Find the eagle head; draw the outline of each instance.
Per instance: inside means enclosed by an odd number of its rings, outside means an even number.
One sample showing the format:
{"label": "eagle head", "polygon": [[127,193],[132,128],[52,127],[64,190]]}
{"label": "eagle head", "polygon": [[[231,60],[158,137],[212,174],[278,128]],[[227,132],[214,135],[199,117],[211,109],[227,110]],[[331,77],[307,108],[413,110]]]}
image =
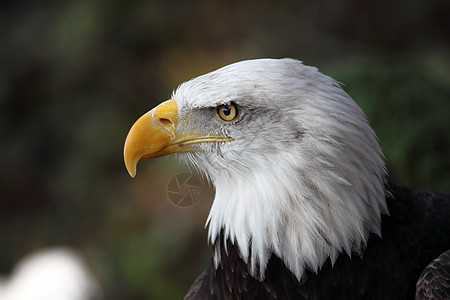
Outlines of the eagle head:
{"label": "eagle head", "polygon": [[[380,234],[380,213],[388,213],[385,200],[385,186],[386,170],[382,151],[364,113],[336,81],[295,59],[258,59],[235,63],[181,84],[174,92],[171,99],[161,104],[142,116],[132,127],[126,139],[124,151],[125,164],[131,176],[135,177],[137,161],[174,153],[206,175],[216,188],[215,198],[208,217],[209,239],[214,246],[219,238],[228,239],[239,247],[240,254],[255,277],[263,278],[270,255],[277,255],[300,281],[305,268],[317,272],[328,257],[333,264],[340,252],[360,253],[361,245],[366,242],[370,233]],[[217,268],[221,262],[219,252],[214,251],[214,261]]]}

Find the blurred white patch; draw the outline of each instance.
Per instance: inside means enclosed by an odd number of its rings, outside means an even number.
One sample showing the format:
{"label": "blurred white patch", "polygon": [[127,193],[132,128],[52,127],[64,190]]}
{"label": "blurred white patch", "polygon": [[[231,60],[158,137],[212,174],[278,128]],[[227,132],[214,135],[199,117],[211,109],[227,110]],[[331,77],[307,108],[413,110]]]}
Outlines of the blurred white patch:
{"label": "blurred white patch", "polygon": [[92,300],[101,298],[101,290],[98,283],[89,272],[82,256],[74,250],[69,248],[50,248],[37,251],[29,255],[20,261],[9,278],[0,279],[0,300]]}

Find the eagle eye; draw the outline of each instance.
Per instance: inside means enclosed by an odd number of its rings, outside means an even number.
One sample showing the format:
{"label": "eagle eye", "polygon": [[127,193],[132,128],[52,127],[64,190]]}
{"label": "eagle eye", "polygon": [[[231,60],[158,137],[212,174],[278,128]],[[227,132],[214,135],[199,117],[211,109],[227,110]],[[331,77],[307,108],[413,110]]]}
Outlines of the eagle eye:
{"label": "eagle eye", "polygon": [[228,122],[235,120],[239,116],[240,112],[240,111],[236,104],[233,103],[229,104],[219,105],[216,109],[216,113],[219,117],[222,120]]}

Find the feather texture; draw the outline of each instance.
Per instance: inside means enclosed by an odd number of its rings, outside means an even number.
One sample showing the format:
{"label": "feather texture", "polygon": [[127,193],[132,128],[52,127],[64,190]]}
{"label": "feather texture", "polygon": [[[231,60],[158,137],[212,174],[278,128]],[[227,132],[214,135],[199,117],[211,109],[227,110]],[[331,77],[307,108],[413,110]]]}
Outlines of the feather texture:
{"label": "feather texture", "polygon": [[[425,266],[435,257],[446,250],[450,244],[450,228],[435,226],[439,224],[449,224],[450,206],[449,202],[450,198],[449,194],[412,190],[391,184],[389,188],[391,192],[387,202],[391,215],[382,215],[382,238],[374,234],[369,237],[367,244],[361,245],[360,250],[363,254],[350,256],[344,253],[340,253],[334,264],[328,258],[318,273],[306,269],[300,282],[289,270],[280,258],[273,254],[269,260],[264,280],[253,277],[249,271],[248,264],[242,260],[239,249],[228,239],[227,254],[223,242],[219,242],[214,245],[215,251],[220,251],[223,259],[216,269],[213,259],[209,267],[196,281],[185,299],[350,299],[413,299],[416,289],[416,282]],[[447,299],[448,291],[448,251],[428,266],[422,275],[418,284],[417,299]],[[219,235],[223,237],[223,232]]]}

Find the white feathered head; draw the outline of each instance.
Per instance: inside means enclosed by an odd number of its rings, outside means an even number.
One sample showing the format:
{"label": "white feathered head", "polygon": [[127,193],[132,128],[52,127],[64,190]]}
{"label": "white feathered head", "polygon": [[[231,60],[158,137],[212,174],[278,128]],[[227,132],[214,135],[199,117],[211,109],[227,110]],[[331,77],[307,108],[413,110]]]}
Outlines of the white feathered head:
{"label": "white feathered head", "polygon": [[[176,153],[207,175],[216,188],[216,194],[208,219],[210,240],[214,244],[219,236],[237,244],[244,260],[249,262],[252,275],[263,279],[268,260],[272,254],[281,258],[289,269],[300,279],[306,267],[316,272],[329,256],[333,263],[340,252],[358,252],[362,243],[366,243],[369,233],[380,234],[380,213],[387,213],[384,190],[386,173],[383,155],[375,135],[362,111],[337,82],[319,72],[316,68],[303,65],[301,61],[290,59],[260,59],[239,62],[198,77],[180,85],[173,94],[172,99],[161,104],[140,118],[131,129],[125,145],[125,161],[131,176],[135,175],[137,162],[141,159]],[[222,260],[215,251],[216,268]]]}

